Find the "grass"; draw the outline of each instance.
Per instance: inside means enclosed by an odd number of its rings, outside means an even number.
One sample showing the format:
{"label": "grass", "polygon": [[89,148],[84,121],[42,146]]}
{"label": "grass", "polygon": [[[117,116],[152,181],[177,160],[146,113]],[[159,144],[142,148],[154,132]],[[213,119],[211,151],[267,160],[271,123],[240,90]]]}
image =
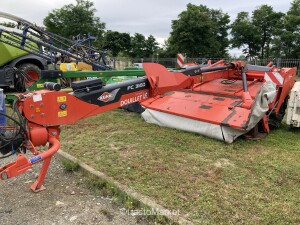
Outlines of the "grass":
{"label": "grass", "polygon": [[[149,209],[148,206],[143,205],[139,200],[121,190],[113,183],[106,180],[100,178],[85,171],[80,171],[80,177],[84,177],[85,181],[87,185],[95,194],[107,197],[111,197],[113,202],[114,203],[128,210],[143,209]],[[136,216],[137,220],[146,220],[150,223],[158,225],[163,224],[167,224],[172,225],[172,222],[167,220],[167,218],[163,217],[159,215],[140,215]],[[111,213],[105,209],[101,209],[100,212],[109,218],[112,217]]]}
{"label": "grass", "polygon": [[62,165],[65,171],[66,170],[68,172],[73,172],[78,170],[79,168],[79,163],[77,162],[73,162],[67,159],[62,159],[62,161],[61,159]]}
{"label": "grass", "polygon": [[264,139],[260,141],[251,141],[240,138],[232,144],[226,144],[216,140],[190,133],[161,127],[145,123],[139,115],[116,110],[79,121],[74,125],[62,127],[61,137],[63,150],[73,155],[92,167],[103,172],[124,184],[153,199],[163,206],[169,209],[179,210],[181,216],[198,224],[300,224],[300,130],[290,129],[283,125],[281,129],[274,130]]}

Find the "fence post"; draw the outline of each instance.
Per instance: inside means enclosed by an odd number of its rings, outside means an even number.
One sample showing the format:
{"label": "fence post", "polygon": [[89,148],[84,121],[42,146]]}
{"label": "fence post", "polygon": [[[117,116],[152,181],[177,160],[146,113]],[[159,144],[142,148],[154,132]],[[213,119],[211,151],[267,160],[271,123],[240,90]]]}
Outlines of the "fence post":
{"label": "fence post", "polygon": [[116,69],[116,58],[114,56],[113,61],[113,68]]}
{"label": "fence post", "polygon": [[276,66],[279,67],[280,67],[281,61],[280,57],[279,59],[278,57],[277,60]]}

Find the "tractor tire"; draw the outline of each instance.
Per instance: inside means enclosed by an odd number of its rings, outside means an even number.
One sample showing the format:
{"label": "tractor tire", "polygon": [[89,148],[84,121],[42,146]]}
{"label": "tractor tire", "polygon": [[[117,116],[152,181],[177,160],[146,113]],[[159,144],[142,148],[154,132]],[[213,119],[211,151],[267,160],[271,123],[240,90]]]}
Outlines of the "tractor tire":
{"label": "tractor tire", "polygon": [[18,71],[15,77],[14,84],[15,89],[19,92],[25,92],[26,90],[27,89],[37,81],[40,79],[41,75],[41,71],[39,67],[33,64],[28,64],[30,63],[26,64],[22,64],[22,65],[18,67]]}

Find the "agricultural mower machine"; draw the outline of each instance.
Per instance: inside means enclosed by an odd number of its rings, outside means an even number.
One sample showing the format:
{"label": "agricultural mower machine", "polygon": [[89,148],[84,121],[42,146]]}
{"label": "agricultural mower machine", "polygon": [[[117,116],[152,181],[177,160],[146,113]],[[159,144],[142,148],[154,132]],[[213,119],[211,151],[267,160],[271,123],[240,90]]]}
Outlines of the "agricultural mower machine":
{"label": "agricultural mower machine", "polygon": [[[269,133],[271,126],[279,126],[283,116],[290,91],[295,81],[296,68],[276,68],[270,63],[266,66],[252,66],[239,61],[227,63],[222,60],[210,65],[188,67],[179,71],[171,72],[161,65],[153,63],[146,63],[142,64],[147,76],[123,82],[104,86],[101,79],[95,79],[72,82],[73,93],[58,91],[55,83],[45,83],[45,87],[49,89],[20,94],[15,102],[14,107],[16,118],[5,115],[8,120],[13,120],[14,126],[1,126],[0,147],[3,158],[16,153],[16,160],[0,168],[0,178],[4,180],[23,173],[36,163],[43,162],[40,173],[36,181],[31,187],[34,192],[42,189],[45,176],[52,157],[60,147],[59,137],[61,125],[72,124],[81,119],[105,112],[113,109],[137,102],[141,104],[145,110],[141,115],[147,122],[197,133],[230,143],[241,135],[251,138],[259,138]],[[38,146],[44,146],[48,144],[48,149],[42,152],[37,149]],[[29,150],[34,156],[29,159],[24,155]]]}

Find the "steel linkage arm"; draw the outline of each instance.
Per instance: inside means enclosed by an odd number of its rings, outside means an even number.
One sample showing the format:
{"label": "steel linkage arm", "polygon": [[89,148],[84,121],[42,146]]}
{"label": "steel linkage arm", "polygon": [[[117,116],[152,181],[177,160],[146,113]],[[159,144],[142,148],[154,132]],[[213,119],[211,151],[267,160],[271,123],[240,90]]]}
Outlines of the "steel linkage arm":
{"label": "steel linkage arm", "polygon": [[38,151],[30,140],[28,148],[34,155],[34,157],[27,159],[24,154],[20,153],[17,155],[17,159],[15,161],[8,164],[0,168],[0,179],[5,180],[19,175],[25,172],[30,169],[32,165],[43,161],[43,164],[37,179],[30,188],[35,192],[45,189],[43,185],[46,174],[49,167],[52,156],[58,151],[60,147],[59,136],[59,127],[51,127],[47,129],[48,135],[47,142],[49,143],[49,147],[46,151],[42,152]]}

